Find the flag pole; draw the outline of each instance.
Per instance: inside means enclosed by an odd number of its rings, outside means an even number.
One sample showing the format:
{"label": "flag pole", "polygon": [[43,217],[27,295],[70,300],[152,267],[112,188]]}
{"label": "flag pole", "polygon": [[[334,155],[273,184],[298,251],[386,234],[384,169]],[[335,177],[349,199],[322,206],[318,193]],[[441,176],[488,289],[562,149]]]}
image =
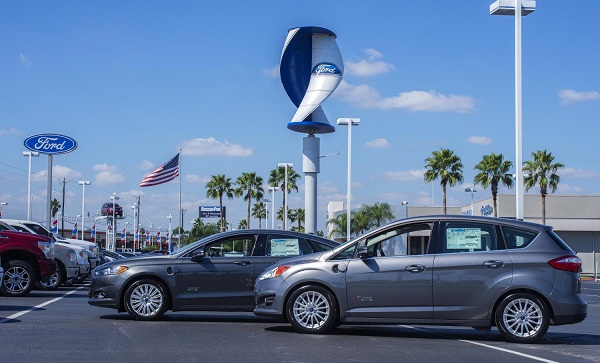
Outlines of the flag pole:
{"label": "flag pole", "polygon": [[[180,222],[178,246],[180,248],[182,247],[181,242],[181,237],[183,233],[183,223],[182,202],[182,159],[181,155],[182,149],[181,147],[179,150],[179,214]],[[172,241],[169,245],[172,253]]]}

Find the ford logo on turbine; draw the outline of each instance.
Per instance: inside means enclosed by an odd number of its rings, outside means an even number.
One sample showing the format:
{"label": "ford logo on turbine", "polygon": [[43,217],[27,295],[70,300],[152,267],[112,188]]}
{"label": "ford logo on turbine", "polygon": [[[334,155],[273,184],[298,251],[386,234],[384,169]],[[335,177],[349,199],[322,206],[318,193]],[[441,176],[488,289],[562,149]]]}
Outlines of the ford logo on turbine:
{"label": "ford logo on turbine", "polygon": [[76,149],[78,145],[76,141],[70,137],[58,134],[39,134],[28,137],[24,142],[24,146],[30,150],[45,154],[61,154],[70,152]]}

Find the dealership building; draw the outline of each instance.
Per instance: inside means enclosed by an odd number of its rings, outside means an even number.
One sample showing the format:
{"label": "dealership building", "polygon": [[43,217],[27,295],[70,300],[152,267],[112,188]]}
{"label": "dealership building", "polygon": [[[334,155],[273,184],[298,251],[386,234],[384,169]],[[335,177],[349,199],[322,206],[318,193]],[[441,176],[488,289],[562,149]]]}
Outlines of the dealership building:
{"label": "dealership building", "polygon": [[[600,254],[598,250],[600,246],[600,196],[581,196],[549,195],[545,197],[546,211],[546,224],[552,226],[554,230],[577,254],[583,261],[583,273],[587,275],[595,275],[599,272]],[[493,198],[489,198],[477,201],[461,207],[447,207],[447,214],[462,214],[480,216],[494,216]],[[524,220],[529,222],[542,223],[542,206],[541,195],[524,195]],[[392,205],[395,216],[399,218],[406,216],[413,217],[417,216],[443,214],[443,208],[405,205]],[[516,212],[515,195],[503,195],[497,195],[497,216],[504,218],[515,218]],[[343,202],[330,202],[328,210],[328,218],[332,218],[341,213],[346,213],[343,209]]]}

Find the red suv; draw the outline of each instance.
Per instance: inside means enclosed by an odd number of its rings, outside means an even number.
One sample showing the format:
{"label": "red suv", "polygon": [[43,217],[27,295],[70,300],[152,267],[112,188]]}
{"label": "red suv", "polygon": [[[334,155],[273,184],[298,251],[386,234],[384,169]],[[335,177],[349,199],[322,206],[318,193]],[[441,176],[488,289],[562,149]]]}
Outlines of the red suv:
{"label": "red suv", "polygon": [[113,205],[114,207],[114,216],[122,218],[123,216],[123,211],[122,207],[118,204],[114,204],[111,202],[107,202],[109,203],[104,203],[101,208],[101,214],[104,216],[113,216]]}

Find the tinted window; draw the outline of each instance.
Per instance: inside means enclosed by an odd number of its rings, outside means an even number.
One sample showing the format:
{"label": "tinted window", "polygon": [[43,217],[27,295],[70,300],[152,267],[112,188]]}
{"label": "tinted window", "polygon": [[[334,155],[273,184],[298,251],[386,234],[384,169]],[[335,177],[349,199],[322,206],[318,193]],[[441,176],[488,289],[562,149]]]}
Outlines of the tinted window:
{"label": "tinted window", "polygon": [[305,239],[296,237],[273,234],[274,235],[268,235],[266,243],[266,256],[275,256],[290,257],[313,253],[314,252],[311,246]]}
{"label": "tinted window", "polygon": [[477,252],[501,249],[503,248],[498,246],[497,237],[495,231],[494,225],[481,223],[465,222],[444,222],[442,225],[442,253],[470,252]]}
{"label": "tinted window", "polygon": [[49,232],[44,228],[36,224],[26,223],[23,224],[32,230],[37,234],[45,236],[50,236]]}
{"label": "tinted window", "polygon": [[426,224],[418,224],[416,225],[405,225],[394,229],[388,230],[373,236],[369,237],[366,241],[367,248],[370,256],[379,256],[384,257],[414,255],[425,254],[429,243],[431,232],[431,227]]}
{"label": "tinted window", "polygon": [[333,247],[324,243],[323,243],[316,241],[312,240],[309,242],[311,242],[314,248],[314,252],[319,252],[331,250]]}
{"label": "tinted window", "polygon": [[551,238],[562,250],[569,251],[573,253],[574,253],[572,250],[565,241],[564,241],[552,230],[548,232],[548,234]]}
{"label": "tinted window", "polygon": [[224,239],[206,246],[205,251],[207,257],[229,257],[252,256],[253,250],[254,250],[255,240],[252,236],[245,236],[236,238]]}
{"label": "tinted window", "polygon": [[502,232],[506,243],[507,249],[514,249],[523,248],[530,244],[533,239],[537,236],[537,232],[532,231],[528,230],[519,229],[511,227],[503,226],[502,228]]}

